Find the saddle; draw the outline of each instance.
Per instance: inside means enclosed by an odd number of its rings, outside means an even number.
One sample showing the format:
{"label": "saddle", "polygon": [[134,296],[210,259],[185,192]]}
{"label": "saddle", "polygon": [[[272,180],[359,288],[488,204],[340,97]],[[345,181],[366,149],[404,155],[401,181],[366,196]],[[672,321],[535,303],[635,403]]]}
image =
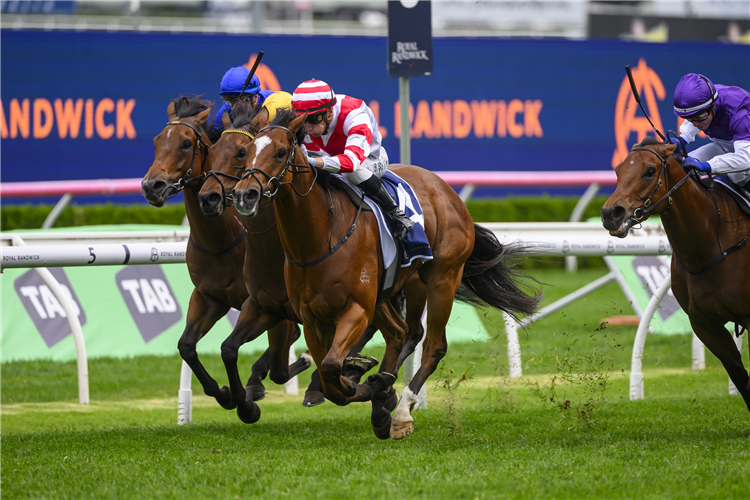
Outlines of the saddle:
{"label": "saddle", "polygon": [[724,175],[715,175],[713,177],[715,181],[721,185],[729,192],[738,204],[745,215],[750,217],[750,192],[743,187],[737,185],[730,181],[728,177]]}

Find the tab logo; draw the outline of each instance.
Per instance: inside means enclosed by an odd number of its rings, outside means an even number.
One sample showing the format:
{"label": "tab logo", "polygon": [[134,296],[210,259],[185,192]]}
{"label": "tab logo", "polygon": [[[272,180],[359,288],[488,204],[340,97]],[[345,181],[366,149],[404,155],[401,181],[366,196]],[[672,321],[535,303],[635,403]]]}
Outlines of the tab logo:
{"label": "tab logo", "polygon": [[177,301],[160,266],[156,265],[145,265],[143,266],[129,266],[117,273],[115,278],[118,288],[141,335],[146,343],[152,340],[182,319],[182,313]]}
{"label": "tab logo", "polygon": [[[614,128],[615,132],[616,145],[611,164],[613,169],[625,159],[629,151],[628,143],[633,132],[637,134],[636,142],[641,142],[648,134],[656,136],[651,125],[645,116],[636,116],[636,112],[640,112],[640,108],[633,94],[628,77],[626,75],[621,84],[616,103]],[[656,128],[660,130],[664,129],[659,113],[657,98],[660,102],[665,99],[666,95],[665,89],[661,80],[656,72],[647,66],[645,59],[640,59],[637,67],[632,69],[633,77],[643,105]]]}
{"label": "tab logo", "polygon": [[[632,265],[639,278],[644,289],[648,293],[649,298],[654,295],[665,279],[670,279],[670,274],[669,267],[662,258],[654,256],[643,256],[634,258]],[[670,289],[659,304],[657,311],[662,321],[665,321],[675,313],[679,311],[680,307],[675,297]]]}
{"label": "tab logo", "polygon": [[[72,333],[66,314],[60,302],[35,270],[30,270],[16,279],[14,285],[16,292],[46,345],[50,348]],[[81,326],[86,324],[86,316],[82,306],[75,293],[63,269],[59,268],[49,268],[50,272],[60,284],[65,294],[73,300],[75,312],[79,319]]]}

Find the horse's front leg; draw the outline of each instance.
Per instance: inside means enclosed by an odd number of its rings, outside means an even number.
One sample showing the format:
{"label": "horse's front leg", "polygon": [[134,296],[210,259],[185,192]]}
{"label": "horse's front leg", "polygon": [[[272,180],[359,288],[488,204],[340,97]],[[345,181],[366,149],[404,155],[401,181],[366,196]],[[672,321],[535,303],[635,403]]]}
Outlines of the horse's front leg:
{"label": "horse's front leg", "polygon": [[262,309],[249,297],[243,304],[236,325],[229,337],[222,343],[221,354],[227,373],[232,400],[236,404],[238,417],[245,423],[255,423],[260,417],[260,408],[255,404],[242,383],[237,365],[239,348],[246,343],[255,339],[265,331],[271,329],[279,323],[279,319],[273,317]]}
{"label": "horse's front leg", "polygon": [[738,350],[732,335],[724,326],[723,321],[713,322],[693,312],[689,317],[691,325],[696,335],[711,352],[721,361],[731,380],[744,400],[750,412],[750,378],[743,364],[740,351]]}
{"label": "horse's front leg", "polygon": [[195,288],[192,293],[188,307],[186,327],[178,343],[178,349],[183,360],[188,364],[203,388],[206,395],[214,397],[221,406],[226,409],[234,409],[236,405],[232,402],[229,388],[225,386],[220,388],[217,382],[207,372],[200,361],[196,351],[197,344],[208,332],[220,318],[228,312],[229,306],[209,297],[205,297]]}
{"label": "horse's front leg", "polygon": [[343,366],[346,357],[363,334],[369,322],[366,310],[358,303],[352,302],[350,306],[338,319],[332,345],[320,363],[319,367],[322,383],[334,386],[344,397],[353,397],[357,391],[357,383],[343,375]]}

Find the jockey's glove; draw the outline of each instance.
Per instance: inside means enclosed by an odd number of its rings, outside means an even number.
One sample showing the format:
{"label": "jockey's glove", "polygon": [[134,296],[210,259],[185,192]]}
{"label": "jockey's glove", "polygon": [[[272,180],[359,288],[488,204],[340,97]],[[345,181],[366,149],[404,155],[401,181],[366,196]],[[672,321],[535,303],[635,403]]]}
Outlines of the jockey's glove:
{"label": "jockey's glove", "polygon": [[686,155],[686,144],[684,140],[680,137],[673,137],[668,135],[664,142],[666,144],[673,144],[677,145],[673,153],[674,154]]}
{"label": "jockey's glove", "polygon": [[687,157],[685,160],[683,165],[686,170],[691,168],[699,170],[701,172],[709,174],[712,172],[711,165],[707,162],[700,161],[692,157]]}
{"label": "jockey's glove", "polygon": [[316,157],[312,156],[308,154],[307,156],[308,162],[311,166],[315,166],[316,164]]}

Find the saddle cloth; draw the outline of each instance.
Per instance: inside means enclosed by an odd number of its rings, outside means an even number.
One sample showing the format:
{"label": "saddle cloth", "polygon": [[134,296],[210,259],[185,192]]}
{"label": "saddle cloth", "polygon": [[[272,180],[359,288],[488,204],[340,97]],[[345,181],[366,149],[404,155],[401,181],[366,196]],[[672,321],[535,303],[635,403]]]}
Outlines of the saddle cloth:
{"label": "saddle cloth", "polygon": [[[402,242],[398,251],[402,252],[403,259],[400,267],[409,267],[415,259],[431,260],[433,256],[424,229],[424,218],[421,206],[411,186],[404,180],[391,171],[387,171],[381,180],[388,191],[394,198],[400,207],[415,224],[414,228],[410,231]],[[377,218],[381,237],[381,247],[385,267],[390,266],[396,255],[396,246],[387,221],[379,205],[369,197],[365,196],[365,201],[372,209]],[[361,192],[359,188],[350,183],[341,175],[333,174],[344,182]]]}
{"label": "saddle cloth", "polygon": [[739,203],[742,209],[745,214],[750,215],[750,200],[740,191],[737,188],[730,180],[728,176],[719,174],[720,175],[713,175],[714,182],[721,184],[725,188],[732,194],[734,199]]}

